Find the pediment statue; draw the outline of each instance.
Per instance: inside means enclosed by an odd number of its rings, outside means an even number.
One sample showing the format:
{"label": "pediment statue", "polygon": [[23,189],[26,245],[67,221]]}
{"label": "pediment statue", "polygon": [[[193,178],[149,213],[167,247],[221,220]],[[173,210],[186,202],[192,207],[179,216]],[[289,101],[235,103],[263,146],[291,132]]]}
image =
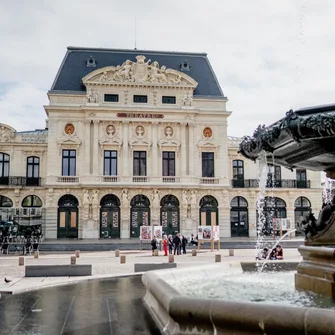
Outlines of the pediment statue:
{"label": "pediment statue", "polygon": [[15,136],[15,130],[12,128],[6,125],[2,124],[0,124],[0,142],[8,142],[13,141],[13,140]]}
{"label": "pediment statue", "polygon": [[[172,69],[167,68],[165,65],[162,66],[156,61],[151,62],[151,60],[145,61],[146,57],[142,55],[135,56],[136,62],[127,59],[123,64],[115,66],[111,66],[98,69],[88,74],[82,79],[84,84],[105,85],[125,83],[137,84],[156,84],[172,86],[184,86],[193,88],[196,88],[198,84],[193,78],[182,72]],[[88,97],[90,102],[97,102],[98,98],[93,94],[89,94]],[[189,99],[186,104],[190,105]],[[92,92],[90,89],[88,92]]]}

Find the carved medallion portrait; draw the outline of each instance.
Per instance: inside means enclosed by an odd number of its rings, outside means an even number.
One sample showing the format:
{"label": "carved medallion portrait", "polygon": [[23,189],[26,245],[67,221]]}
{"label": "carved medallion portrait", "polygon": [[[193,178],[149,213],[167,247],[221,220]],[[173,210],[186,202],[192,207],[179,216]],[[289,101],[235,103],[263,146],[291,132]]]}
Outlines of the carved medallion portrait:
{"label": "carved medallion portrait", "polygon": [[203,136],[206,138],[211,138],[212,136],[212,129],[209,127],[205,127],[207,128],[204,128],[203,132]]}
{"label": "carved medallion portrait", "polygon": [[145,130],[143,126],[140,125],[136,127],[135,132],[138,137],[143,137],[145,132]]}
{"label": "carved medallion portrait", "polygon": [[75,129],[74,125],[70,123],[68,124],[66,124],[66,126],[64,128],[65,133],[68,135],[72,135],[74,133]]}
{"label": "carved medallion portrait", "polygon": [[165,127],[164,133],[167,138],[171,138],[173,136],[174,132],[173,128],[170,126],[166,126],[168,127]]}
{"label": "carved medallion portrait", "polygon": [[115,126],[110,124],[110,126],[109,124],[106,128],[106,134],[109,136],[114,136],[116,132]]}

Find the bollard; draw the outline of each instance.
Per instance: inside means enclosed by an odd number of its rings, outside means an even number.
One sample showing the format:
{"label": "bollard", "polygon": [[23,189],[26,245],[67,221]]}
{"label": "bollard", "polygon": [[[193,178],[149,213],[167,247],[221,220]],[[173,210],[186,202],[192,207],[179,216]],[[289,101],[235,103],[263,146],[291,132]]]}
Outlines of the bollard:
{"label": "bollard", "polygon": [[19,266],[24,266],[25,264],[25,258],[23,257],[19,257]]}
{"label": "bollard", "polygon": [[155,249],[154,252],[154,256],[159,256],[159,252],[158,249]]}
{"label": "bollard", "polygon": [[120,250],[115,250],[115,257],[120,257]]}
{"label": "bollard", "polygon": [[71,265],[76,265],[76,256],[71,256]]}
{"label": "bollard", "polygon": [[34,258],[37,259],[39,258],[39,251],[35,251],[34,254]]}
{"label": "bollard", "polygon": [[234,256],[234,251],[235,250],[231,249],[229,251],[229,256]]}
{"label": "bollard", "polygon": [[169,256],[168,254],[168,262],[170,263],[174,263],[174,255],[170,254]]}
{"label": "bollard", "polygon": [[215,262],[221,262],[221,254],[216,254],[215,257]]}
{"label": "bollard", "polygon": [[80,256],[80,250],[76,250],[75,253],[76,258],[79,258]]}
{"label": "bollard", "polygon": [[121,255],[120,258],[120,262],[121,264],[125,264],[126,262],[126,255]]}
{"label": "bollard", "polygon": [[192,252],[192,256],[197,256],[197,250],[193,249]]}

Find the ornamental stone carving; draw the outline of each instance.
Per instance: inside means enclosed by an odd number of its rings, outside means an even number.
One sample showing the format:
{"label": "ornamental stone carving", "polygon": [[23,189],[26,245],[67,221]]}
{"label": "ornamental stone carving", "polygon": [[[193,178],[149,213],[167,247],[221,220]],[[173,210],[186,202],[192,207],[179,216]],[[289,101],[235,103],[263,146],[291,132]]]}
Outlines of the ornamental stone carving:
{"label": "ornamental stone carving", "polygon": [[182,100],[182,105],[185,106],[192,106],[193,99],[192,95],[189,92],[185,93],[185,94]]}
{"label": "ornamental stone carving", "polygon": [[[63,146],[74,147],[75,147],[77,151],[77,155],[79,155],[79,149],[82,142],[78,137],[76,134],[76,130],[74,126],[71,124],[67,124],[63,129],[63,136],[61,136],[57,143],[58,143],[59,149],[59,154],[61,154],[62,148]],[[69,125],[73,126],[70,131],[68,127]]]}
{"label": "ornamental stone carving", "polygon": [[117,146],[119,155],[121,151],[121,147],[123,143],[123,142],[119,136],[118,135],[118,131],[117,127],[113,124],[108,124],[104,130],[104,135],[100,138],[99,142],[100,148],[100,152],[101,156],[103,155],[104,147],[105,145],[116,146]]}
{"label": "ornamental stone carving", "polygon": [[166,147],[170,147],[172,150],[176,150],[177,154],[179,152],[179,148],[181,144],[180,140],[174,138],[175,132],[172,126],[168,125],[164,128],[163,134],[164,132],[164,138],[161,138],[158,142],[158,146],[159,144],[160,152],[168,148]]}
{"label": "ornamental stone carving", "polygon": [[152,144],[151,140],[145,137],[146,131],[144,126],[142,125],[135,124],[133,130],[133,135],[131,139],[129,141],[129,145],[131,150],[131,154],[134,149],[134,147],[139,147],[145,150],[149,151],[150,148]]}
{"label": "ornamental stone carving", "polygon": [[91,88],[87,90],[87,95],[88,103],[99,103],[99,95],[97,90]]}
{"label": "ornamental stone carving", "polygon": [[15,134],[15,130],[12,128],[6,125],[2,124],[0,124],[0,142],[10,142],[14,140]]}
{"label": "ornamental stone carving", "polygon": [[[135,85],[140,84],[167,86],[181,86],[195,88],[198,84],[195,80],[186,74],[176,70],[169,69],[165,66],[160,66],[156,60],[151,63],[151,60],[145,61],[146,57],[142,55],[138,55],[135,62],[127,60],[121,65],[105,67],[92,72],[83,78],[84,85],[101,85],[122,84],[127,83]],[[88,92],[88,96],[89,102],[94,103],[98,102],[93,89],[91,88]],[[191,103],[188,97],[186,105]]]}

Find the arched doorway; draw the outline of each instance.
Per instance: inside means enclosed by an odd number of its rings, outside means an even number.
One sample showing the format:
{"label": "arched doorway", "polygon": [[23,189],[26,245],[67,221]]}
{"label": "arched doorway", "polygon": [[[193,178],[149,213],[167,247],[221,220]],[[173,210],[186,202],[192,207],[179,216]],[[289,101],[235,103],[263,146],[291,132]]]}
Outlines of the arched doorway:
{"label": "arched doorway", "polygon": [[[306,216],[307,216],[311,213],[312,209],[311,208],[311,204],[309,200],[305,197],[298,197],[295,201],[294,205],[295,209],[295,226]],[[302,234],[298,231],[296,231],[296,235],[299,235]]]}
{"label": "arched doorway", "polygon": [[58,204],[58,209],[57,238],[78,238],[78,201],[76,197],[70,194],[66,194],[59,199]]}
{"label": "arched doorway", "polygon": [[218,225],[218,202],[213,196],[207,195],[200,200],[200,207],[199,211],[200,219],[199,218],[200,225],[210,225],[208,226],[214,225]]}
{"label": "arched doorway", "polygon": [[248,212],[248,204],[245,198],[238,196],[233,198],[230,205],[231,207],[230,213],[231,229],[231,237],[240,237],[238,236],[248,237],[249,235]]}
{"label": "arched doorway", "polygon": [[287,217],[286,206],[286,205],[285,201],[280,198],[276,197],[265,197],[264,202],[264,219],[263,234],[268,235],[273,235],[274,233],[277,235],[279,234],[278,221],[279,220]]}
{"label": "arched doorway", "polygon": [[113,194],[107,194],[101,199],[100,204],[100,238],[120,238],[120,201],[118,197]]}
{"label": "arched doorway", "polygon": [[160,211],[160,220],[163,231],[168,235],[169,234],[173,234],[177,231],[178,233],[180,230],[180,221],[179,200],[173,195],[169,194],[164,196],[161,200],[160,205],[161,206]]}
{"label": "arched doorway", "polygon": [[140,194],[133,197],[130,203],[131,207],[131,226],[130,237],[139,237],[140,235],[140,226],[145,225],[147,226],[150,225],[150,202],[148,198],[144,195]]}

